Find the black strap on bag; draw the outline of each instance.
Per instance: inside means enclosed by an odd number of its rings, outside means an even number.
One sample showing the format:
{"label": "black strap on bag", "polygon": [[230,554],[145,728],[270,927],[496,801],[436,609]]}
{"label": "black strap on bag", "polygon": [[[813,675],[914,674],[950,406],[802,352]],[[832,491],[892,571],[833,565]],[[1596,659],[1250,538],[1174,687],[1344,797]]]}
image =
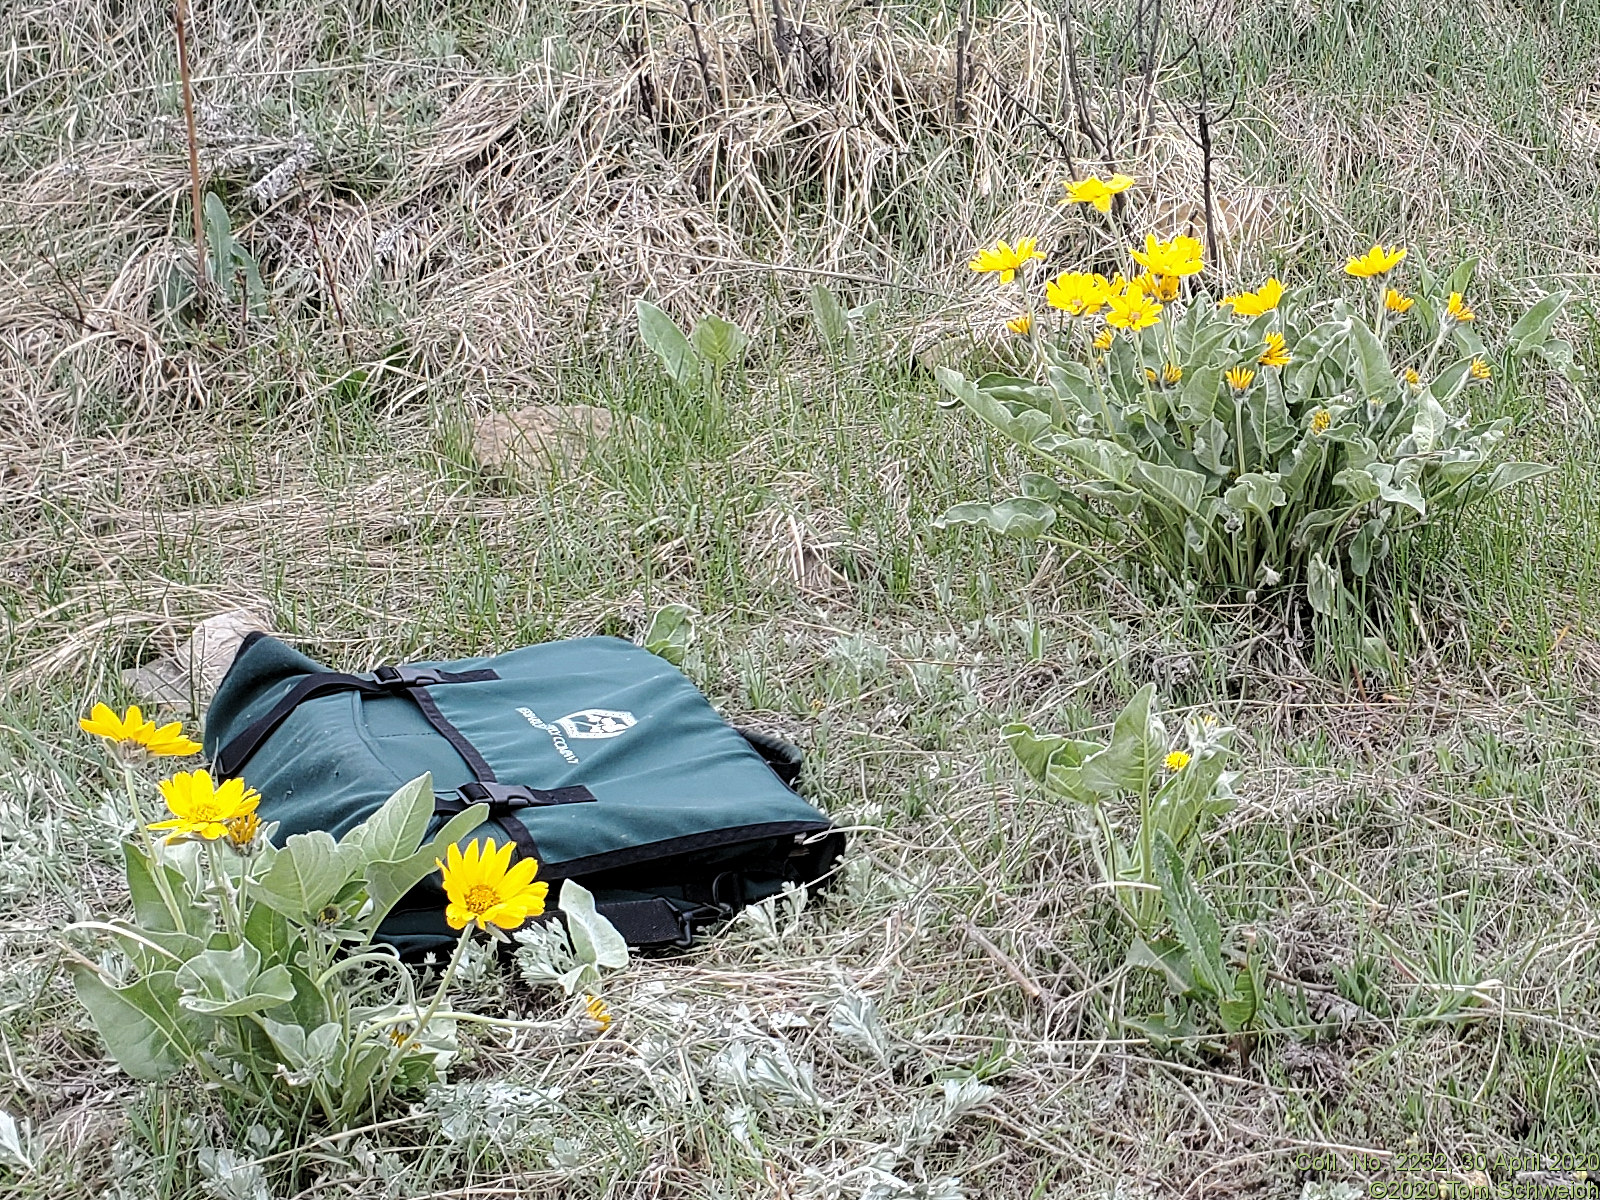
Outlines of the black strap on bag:
{"label": "black strap on bag", "polygon": [[[488,772],[488,766],[470,743],[446,720],[425,690],[426,685],[481,682],[500,678],[492,668],[453,673],[431,668],[385,666],[377,669],[372,678],[340,672],[318,672],[302,676],[272,708],[219,749],[213,764],[222,778],[235,777],[254,752],[301,703],[329,693],[353,690],[369,696],[409,695],[418,705],[428,722],[458,750],[477,778],[483,778],[479,768]],[[494,779],[492,771],[487,773],[490,781]]]}

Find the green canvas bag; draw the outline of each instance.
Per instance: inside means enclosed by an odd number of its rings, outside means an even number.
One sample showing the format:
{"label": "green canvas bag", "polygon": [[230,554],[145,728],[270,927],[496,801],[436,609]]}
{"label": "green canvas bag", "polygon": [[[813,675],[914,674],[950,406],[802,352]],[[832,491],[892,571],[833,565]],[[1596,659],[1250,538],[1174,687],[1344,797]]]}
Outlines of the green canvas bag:
{"label": "green canvas bag", "polygon": [[[515,843],[518,857],[534,856],[554,898],[563,879],[575,879],[594,893],[599,909],[633,946],[689,945],[694,930],[797,883],[815,883],[828,875],[843,848],[843,835],[797,792],[800,751],[775,738],[729,726],[692,682],[667,661],[620,638],[592,637],[540,644],[491,657],[383,668],[362,675],[330,671],[274,638],[257,633],[246,639],[212,701],[205,723],[204,748],[219,779],[240,776],[261,794],[260,819],[279,823],[274,840],[320,828],[337,837],[372,814],[395,789],[426,772],[432,776],[437,806],[431,832],[473,803],[488,803],[491,818],[470,836]],[[444,922],[445,895],[436,874],[413,891],[382,924],[378,936],[407,956],[449,948],[457,936]]]}

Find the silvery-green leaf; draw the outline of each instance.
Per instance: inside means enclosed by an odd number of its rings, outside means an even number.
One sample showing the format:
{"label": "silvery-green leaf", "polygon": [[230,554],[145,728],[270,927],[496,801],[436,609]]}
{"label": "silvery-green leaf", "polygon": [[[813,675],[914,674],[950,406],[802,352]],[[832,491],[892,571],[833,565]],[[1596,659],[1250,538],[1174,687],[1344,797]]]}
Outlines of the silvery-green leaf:
{"label": "silvery-green leaf", "polygon": [[1213,417],[1205,420],[1196,427],[1193,450],[1196,461],[1213,474],[1219,476],[1225,476],[1232,470],[1232,463],[1224,460],[1223,456],[1230,443],[1230,437],[1226,429],[1220,421]]}
{"label": "silvery-green leaf", "polygon": [[977,525],[985,527],[998,534],[1029,539],[1037,538],[1055,522],[1057,515],[1055,508],[1041,501],[1022,496],[991,505],[981,502],[968,502],[955,505],[934,522],[936,529],[956,525]]}
{"label": "silvery-green leaf", "polygon": [[1515,322],[1507,334],[1507,342],[1512,358],[1521,358],[1549,342],[1552,328],[1568,297],[1567,291],[1555,291],[1545,295]]}
{"label": "silvery-green leaf", "polygon": [[681,604],[663,606],[654,615],[643,639],[643,648],[675,665],[682,665],[694,633],[692,610]]}
{"label": "silvery-green leaf", "polygon": [[1519,462],[1499,464],[1491,474],[1484,495],[1492,496],[1513,487],[1540,477],[1554,470],[1552,465]]}
{"label": "silvery-green leaf", "polygon": [[1083,761],[1078,773],[1083,786],[1096,795],[1109,799],[1121,791],[1140,790],[1155,771],[1158,760],[1164,756],[1165,738],[1164,725],[1150,712],[1155,686],[1148,684],[1139,690],[1116,718],[1110,742],[1104,749],[1088,755]]}
{"label": "silvery-green leaf", "polygon": [[88,968],[72,967],[74,982],[80,1002],[84,1005],[109,1052],[123,1070],[137,1080],[156,1081],[170,1078],[196,1057],[208,1027],[203,1018],[186,1014],[180,1007],[174,971],[153,972],[128,985],[112,988]]}
{"label": "silvery-green leaf", "polygon": [[1440,373],[1428,386],[1428,394],[1441,404],[1455,398],[1462,390],[1470,377],[1471,359],[1465,359],[1453,364]]}
{"label": "silvery-green leaf", "polygon": [[0,1108],[0,1163],[8,1162],[24,1170],[31,1170],[33,1166],[33,1155],[27,1143],[31,1141],[31,1131],[25,1122],[20,1125],[8,1111]]}
{"label": "silvery-green leaf", "polygon": [[1045,502],[1057,501],[1063,494],[1061,487],[1054,479],[1041,474],[1029,472],[1020,476],[1019,483],[1024,497]]}
{"label": "silvery-green leaf", "polygon": [[1166,832],[1157,832],[1154,836],[1154,872],[1168,917],[1184,949],[1197,989],[1219,998],[1226,994],[1225,971],[1221,950],[1221,929],[1214,912],[1195,886],[1182,855]]}
{"label": "silvery-green leaf", "polygon": [[1310,558],[1307,573],[1307,593],[1309,602],[1314,611],[1324,616],[1331,616],[1335,613],[1340,589],[1342,585],[1337,565],[1326,562],[1320,553],[1314,552]]}
{"label": "silvery-green leaf", "polygon": [[687,387],[698,378],[700,359],[693,346],[673,319],[656,305],[640,300],[636,305],[641,339],[662,364],[669,378],[680,387]]}
{"label": "silvery-green leaf", "polygon": [[810,304],[814,324],[825,347],[835,353],[849,354],[853,348],[853,344],[848,315],[833,292],[825,283],[817,282],[810,289]]}
{"label": "silvery-green leaf", "polygon": [[1440,443],[1449,424],[1450,418],[1432,394],[1425,392],[1418,397],[1411,433],[1417,454],[1430,454]]}
{"label": "silvery-green leaf", "polygon": [[1427,505],[1417,478],[1421,465],[1415,460],[1409,460],[1388,472],[1374,471],[1378,481],[1380,499],[1393,503],[1402,504],[1413,509],[1421,516],[1426,516]]}
{"label": "silvery-green leaf", "polygon": [[1198,473],[1174,467],[1140,461],[1135,464],[1132,479],[1143,490],[1176,506],[1181,513],[1196,513],[1207,488],[1207,478]]}
{"label": "silvery-green leaf", "polygon": [[1287,503],[1287,496],[1277,475],[1252,472],[1240,476],[1236,484],[1223,495],[1224,502],[1237,511],[1251,510],[1265,519],[1270,519],[1272,510]]}
{"label": "silvery-green leaf", "polygon": [[1057,735],[1036,735],[1030,726],[1023,723],[1012,723],[1001,727],[1001,736],[1025,770],[1036,781],[1045,782],[1051,766],[1079,767],[1086,755],[1104,748],[1100,743],[1079,740]]}
{"label": "silvery-green leaf", "polygon": [[252,894],[292,919],[310,924],[350,878],[353,863],[342,856],[332,836],[324,830],[315,830],[308,833],[291,835],[274,859],[270,868],[257,883]]}
{"label": "silvery-green leaf", "polygon": [[1379,483],[1369,470],[1351,467],[1346,467],[1333,476],[1332,484],[1349,492],[1353,500],[1364,503],[1378,498],[1380,493]]}
{"label": "silvery-green leaf", "polygon": [[435,803],[431,774],[425,773],[396,790],[370,817],[348,831],[340,840],[340,846],[354,846],[359,850],[362,861],[392,860],[414,853],[419,846],[434,812]]}
{"label": "silvery-green leaf", "polygon": [[1352,370],[1363,400],[1374,397],[1386,399],[1395,394],[1399,386],[1382,345],[1369,327],[1360,318],[1352,317],[1350,323],[1350,337],[1352,349]]}
{"label": "silvery-green leaf", "polygon": [[575,957],[579,962],[615,971],[628,965],[628,953],[626,941],[609,920],[596,911],[594,895],[572,879],[562,883],[558,905],[567,919],[567,928]]}
{"label": "silvery-green leaf", "polygon": [[719,371],[741,360],[749,341],[748,337],[735,323],[713,315],[704,316],[696,325],[688,339],[702,361]]}

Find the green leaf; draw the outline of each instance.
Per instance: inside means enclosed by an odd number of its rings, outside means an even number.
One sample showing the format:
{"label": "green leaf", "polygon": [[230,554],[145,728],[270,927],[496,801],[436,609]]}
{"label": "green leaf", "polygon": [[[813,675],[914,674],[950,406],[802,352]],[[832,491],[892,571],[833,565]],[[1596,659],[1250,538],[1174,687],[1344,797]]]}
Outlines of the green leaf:
{"label": "green leaf", "polygon": [[1375,464],[1371,471],[1378,483],[1380,499],[1412,508],[1421,516],[1426,516],[1426,500],[1421,491],[1417,476],[1421,469],[1419,460],[1409,460],[1400,464]]}
{"label": "green leaf", "polygon": [[475,804],[450,819],[427,844],[408,857],[397,861],[368,863],[366,869],[370,909],[362,918],[367,927],[375,929],[399,901],[434,870],[436,861],[443,858],[448,845],[459,842],[480,826],[489,817],[489,805]]}
{"label": "green leaf", "polygon": [[72,967],[76,991],[112,1057],[127,1074],[139,1080],[158,1081],[170,1078],[195,1058],[205,1029],[201,1019],[181,1012],[174,971],[154,972],[124,987],[109,987],[89,968]]}
{"label": "green leaf", "polygon": [[1310,557],[1307,573],[1307,596],[1313,610],[1324,616],[1333,616],[1336,610],[1339,593],[1342,584],[1336,561],[1331,565],[1319,552],[1314,552]]}
{"label": "green leaf", "polygon": [[853,351],[853,338],[847,313],[831,289],[825,283],[817,282],[811,287],[809,298],[814,325],[825,348],[832,353],[848,355]]}
{"label": "green leaf", "polygon": [[1208,481],[1205,476],[1193,471],[1138,460],[1134,466],[1131,480],[1147,493],[1158,497],[1177,507],[1182,513],[1193,514],[1198,512],[1202,498],[1208,490]]}
{"label": "green leaf", "polygon": [[302,924],[311,924],[350,878],[353,863],[339,852],[339,848],[330,834],[321,829],[307,833],[291,835],[253,891],[260,900]]}
{"label": "green leaf", "polygon": [[709,314],[699,321],[690,335],[690,343],[701,359],[718,372],[741,360],[749,341],[748,336],[735,324],[725,319]]}
{"label": "green leaf", "polygon": [[1424,393],[1418,397],[1411,435],[1417,454],[1429,454],[1440,444],[1449,425],[1450,417],[1430,393]]}
{"label": "green leaf", "polygon": [[1192,453],[1198,462],[1214,475],[1223,477],[1231,472],[1233,464],[1222,457],[1229,447],[1230,437],[1226,429],[1220,421],[1213,417],[1196,426]]}
{"label": "green leaf", "polygon": [[[215,927],[211,909],[196,902],[182,873],[170,865],[162,864],[158,867],[141,848],[129,842],[123,842],[123,848],[126,876],[133,904],[136,924],[147,933],[182,933],[202,939],[208,938]],[[159,868],[163,873],[177,907],[179,921],[175,922],[158,886],[156,872]]]}
{"label": "green leaf", "polygon": [[641,339],[662,364],[669,378],[680,387],[687,387],[697,380],[700,367],[700,359],[694,348],[675,322],[661,308],[641,299],[636,305]]}
{"label": "green leaf", "polygon": [[244,934],[246,941],[258,951],[262,961],[277,963],[290,961],[293,950],[298,939],[293,932],[284,914],[265,904],[251,904],[245,921]]}
{"label": "green leaf", "polygon": [[1479,259],[1475,257],[1464,260],[1453,271],[1443,290],[1447,294],[1451,292],[1466,292],[1473,278]]}
{"label": "green leaf", "polygon": [[628,965],[628,952],[626,941],[609,920],[596,911],[594,895],[572,879],[562,882],[558,906],[567,919],[567,928],[574,954],[580,962],[600,968],[619,970]]}
{"label": "green leaf", "polygon": [[1031,472],[1021,475],[1019,482],[1024,497],[1045,502],[1052,502],[1061,499],[1064,494],[1059,484],[1048,476]]}
{"label": "green leaf", "polygon": [[1253,971],[1246,969],[1235,973],[1229,993],[1219,1002],[1218,1013],[1225,1030],[1231,1034],[1238,1033],[1248,1028],[1254,1021],[1259,1008],[1259,997]]}
{"label": "green leaf", "polygon": [[1226,994],[1225,971],[1221,954],[1221,931],[1214,912],[1195,887],[1183,858],[1170,838],[1162,831],[1154,835],[1154,870],[1168,917],[1184,949],[1197,990],[1219,997]]}
{"label": "green leaf", "polygon": [[677,666],[681,666],[694,635],[692,611],[687,605],[673,604],[662,607],[655,613],[643,639],[643,648]]}
{"label": "green leaf", "polygon": [[231,233],[231,223],[224,201],[214,193],[207,192],[202,203],[203,223],[208,254],[207,259],[208,269],[214,283],[231,293],[231,270],[234,253],[234,240]]}
{"label": "green leaf", "polygon": [[1095,384],[1087,369],[1078,363],[1069,361],[1048,367],[1047,376],[1057,397],[1075,412],[1092,412],[1098,414],[1099,403]]}
{"label": "green leaf", "polygon": [[1487,486],[1483,493],[1484,497],[1492,496],[1510,488],[1543,476],[1553,471],[1554,467],[1550,465],[1521,462],[1501,463],[1495,467],[1488,480]]}
{"label": "green leaf", "polygon": [[1030,727],[1023,723],[1011,723],[1001,727],[1001,736],[1031,778],[1039,782],[1046,782],[1051,766],[1078,767],[1087,755],[1103,748],[1100,743],[1078,740],[1058,735],[1037,736]]}
{"label": "green leaf", "polygon": [[1517,320],[1508,332],[1507,341],[1510,355],[1514,358],[1523,357],[1544,345],[1550,338],[1553,326],[1569,296],[1566,291],[1555,291],[1545,295]]}
{"label": "green leaf", "polygon": [[1132,967],[1157,971],[1164,975],[1173,991],[1181,995],[1189,995],[1197,990],[1192,967],[1182,947],[1169,939],[1158,940],[1153,946],[1136,934],[1126,951],[1125,962]]}
{"label": "green leaf", "polygon": [[1236,511],[1254,511],[1265,519],[1270,519],[1272,510],[1285,504],[1288,498],[1277,475],[1254,472],[1240,476],[1237,483],[1224,494],[1224,502]]}
{"label": "green leaf", "polygon": [[1154,775],[1157,761],[1164,755],[1165,729],[1151,711],[1155,684],[1146,684],[1116,717],[1110,742],[1105,748],[1085,757],[1076,774],[1083,787],[1097,796],[1109,799],[1121,791],[1142,791],[1147,781]]}
{"label": "green leaf", "polygon": [[1348,553],[1353,573],[1359,577],[1366,577],[1374,557],[1382,557],[1380,549],[1386,523],[1380,518],[1372,518],[1363,524],[1350,545]]}
{"label": "green leaf", "polygon": [[1350,322],[1350,335],[1353,352],[1352,369],[1363,399],[1376,397],[1386,401],[1395,395],[1399,385],[1393,374],[1383,347],[1369,327],[1360,318],[1351,317]]}
{"label": "green leaf", "polygon": [[993,505],[981,502],[968,502],[955,505],[934,521],[935,528],[943,528],[954,525],[980,525],[1000,535],[1031,539],[1037,538],[1056,521],[1056,509],[1042,501],[1020,496]]}
{"label": "green leaf", "polygon": [[179,1005],[189,1011],[213,1017],[234,1017],[264,1011],[294,999],[295,989],[287,967],[281,963],[259,974],[260,953],[248,940],[230,949],[211,949],[198,954],[176,972],[175,982],[180,994]]}
{"label": "green leaf", "polygon": [[435,803],[431,774],[425,773],[398,788],[367,820],[349,830],[340,840],[340,847],[351,847],[359,856],[359,863],[399,859],[415,852],[424,836],[434,811]]}

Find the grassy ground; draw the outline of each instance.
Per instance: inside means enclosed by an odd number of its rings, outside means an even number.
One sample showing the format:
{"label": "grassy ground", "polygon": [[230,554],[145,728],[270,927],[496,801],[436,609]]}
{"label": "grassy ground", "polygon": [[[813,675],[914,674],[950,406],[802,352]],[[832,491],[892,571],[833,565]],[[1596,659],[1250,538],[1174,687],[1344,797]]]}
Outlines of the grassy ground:
{"label": "grassy ground", "polygon": [[[962,265],[979,241],[1037,228],[1063,268],[1100,247],[1052,208],[1063,147],[1018,114],[1031,106],[1058,129],[1055,18],[1023,7],[978,8],[967,124],[952,132],[957,14],[933,9],[817,10],[806,78],[768,79],[744,8],[705,26],[709,83],[682,22],[625,8],[544,9],[501,3],[206,4],[195,14],[203,163],[274,293],[271,312],[215,318],[203,332],[152,317],[150,298],[192,249],[169,13],[64,2],[7,5],[0,129],[0,1107],[28,1124],[24,1165],[0,1161],[11,1194],[238,1197],[1299,1195],[1306,1179],[1391,1178],[1351,1154],[1600,1153],[1597,961],[1600,521],[1593,483],[1600,455],[1589,399],[1557,379],[1501,378],[1490,404],[1517,418],[1516,456],[1555,463],[1555,475],[1432,536],[1408,562],[1388,618],[1403,670],[1355,687],[1259,615],[1173,610],[1066,559],[930,525],[947,506],[1013,479],[1021,461],[966,417],[940,410],[918,351],[1002,315]],[[145,1089],[108,1068],[62,971],[61,924],[123,910],[116,844],[128,819],[73,723],[95,698],[121,698],[119,671],[165,650],[197,620],[245,602],[330,665],[470,654],[598,631],[637,635],[656,606],[683,602],[698,614],[688,670],[724,711],[806,745],[812,794],[853,832],[850,862],[826,906],[753,916],[685,958],[638,964],[608,993],[618,1020],[606,1038],[485,1034],[447,1090],[350,1138],[280,1126],[190,1085]],[[1592,365],[1600,138],[1594,6],[1311,3],[1182,13],[1240,95],[1218,167],[1243,229],[1224,259],[1246,281],[1265,265],[1304,282],[1376,239],[1480,258],[1479,323],[1503,330],[1529,294],[1560,281],[1580,296],[1571,333]],[[1123,1021],[1160,1003],[1149,981],[1129,974],[1077,820],[1019,777],[996,733],[1010,719],[1067,731],[1099,727],[1147,680],[1174,709],[1217,708],[1242,728],[1240,806],[1212,835],[1207,891],[1237,938],[1255,937],[1270,968],[1281,1019],[1252,1051],[1150,1044]],[[474,418],[528,402],[594,404],[643,419],[547,481],[489,479],[467,452]],[[720,414],[674,393],[632,344],[631,302],[736,316],[756,340]],[[1194,197],[1195,153],[1169,129],[1137,169],[1136,223]],[[808,320],[805,291],[820,271],[852,303],[884,301],[850,355],[829,355]],[[467,1003],[553,1018],[569,1005],[481,965]],[[1326,1150],[1339,1168],[1308,1172],[1298,1155]]]}

